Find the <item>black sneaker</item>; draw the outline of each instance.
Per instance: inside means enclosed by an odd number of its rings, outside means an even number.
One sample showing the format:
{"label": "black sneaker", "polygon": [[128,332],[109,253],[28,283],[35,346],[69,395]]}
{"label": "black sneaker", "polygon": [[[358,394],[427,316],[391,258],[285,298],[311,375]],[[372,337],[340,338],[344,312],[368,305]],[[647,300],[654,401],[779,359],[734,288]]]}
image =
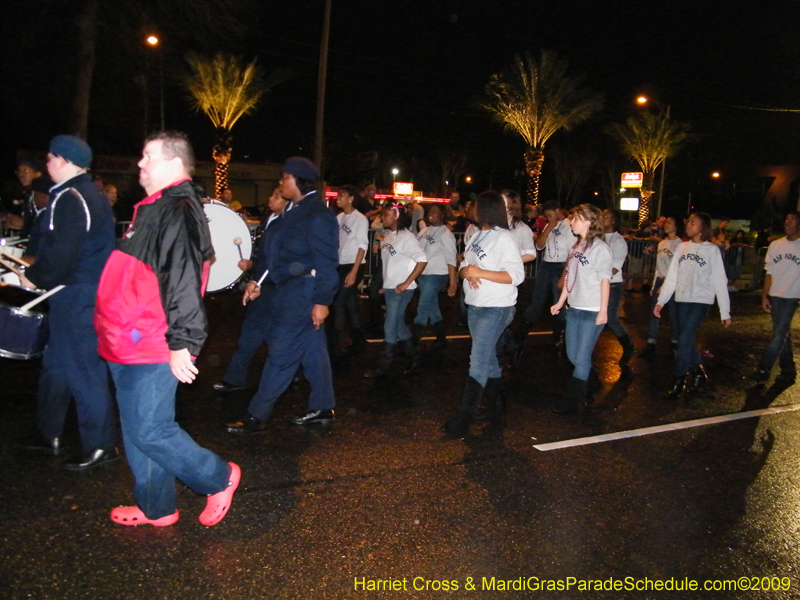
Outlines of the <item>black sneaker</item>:
{"label": "black sneaker", "polygon": [[335,418],[333,410],[329,409],[327,410],[309,411],[304,414],[288,419],[293,423],[299,425],[322,424],[328,424],[334,421]]}

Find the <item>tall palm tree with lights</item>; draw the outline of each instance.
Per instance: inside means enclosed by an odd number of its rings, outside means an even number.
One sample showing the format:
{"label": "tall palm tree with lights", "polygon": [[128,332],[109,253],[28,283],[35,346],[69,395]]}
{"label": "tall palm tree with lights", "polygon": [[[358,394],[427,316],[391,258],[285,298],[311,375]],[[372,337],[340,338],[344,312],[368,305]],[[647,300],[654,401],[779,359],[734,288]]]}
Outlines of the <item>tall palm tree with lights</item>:
{"label": "tall palm tree with lights", "polygon": [[487,99],[481,106],[488,111],[507,129],[520,135],[528,146],[524,154],[525,167],[528,178],[528,199],[532,202],[538,202],[540,178],[545,157],[544,148],[548,139],[559,130],[568,130],[587,119],[602,107],[603,101],[601,96],[586,88],[582,88],[582,78],[567,76],[568,61],[552,51],[542,50],[538,61],[529,51],[523,56],[516,56],[514,64],[506,71],[492,75],[486,86]]}
{"label": "tall palm tree with lights", "polygon": [[255,60],[246,65],[242,64],[238,58],[222,54],[218,54],[210,59],[194,55],[186,56],[192,72],[186,79],[186,85],[195,108],[208,116],[216,130],[217,142],[213,148],[212,155],[215,162],[215,196],[219,198],[223,190],[228,187],[228,174],[232,153],[233,138],[231,129],[240,118],[253,112],[267,91],[290,76],[290,71],[283,69],[276,71],[265,82]]}
{"label": "tall palm tree with lights", "polygon": [[637,162],[642,170],[643,174],[639,212],[639,226],[649,219],[650,201],[654,193],[654,177],[656,169],[667,159],[676,155],[681,146],[690,136],[690,124],[670,119],[667,115],[646,112],[640,115],[628,118],[625,123],[619,123],[609,126],[607,132],[618,141],[623,151]]}

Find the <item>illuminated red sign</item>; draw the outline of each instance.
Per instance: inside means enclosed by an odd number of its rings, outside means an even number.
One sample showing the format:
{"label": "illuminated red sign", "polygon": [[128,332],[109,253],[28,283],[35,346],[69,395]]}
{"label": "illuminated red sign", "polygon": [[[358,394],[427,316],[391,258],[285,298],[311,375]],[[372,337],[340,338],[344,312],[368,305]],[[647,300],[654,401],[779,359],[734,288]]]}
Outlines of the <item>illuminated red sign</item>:
{"label": "illuminated red sign", "polygon": [[393,191],[395,196],[409,195],[413,195],[414,191],[413,183],[405,182],[394,182],[393,187]]}
{"label": "illuminated red sign", "polygon": [[626,188],[641,188],[643,180],[643,172],[631,172],[629,173],[622,173],[621,183],[621,187]]}

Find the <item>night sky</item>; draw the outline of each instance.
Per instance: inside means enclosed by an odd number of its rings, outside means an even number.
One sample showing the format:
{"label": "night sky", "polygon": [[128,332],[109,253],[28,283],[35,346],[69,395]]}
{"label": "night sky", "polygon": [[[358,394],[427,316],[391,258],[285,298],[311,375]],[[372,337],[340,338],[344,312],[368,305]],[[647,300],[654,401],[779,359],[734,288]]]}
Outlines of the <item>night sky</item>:
{"label": "night sky", "polygon": [[[545,150],[595,153],[599,159],[623,160],[602,128],[635,113],[634,97],[644,91],[670,107],[673,118],[691,122],[696,139],[670,164],[669,185],[675,187],[715,169],[735,176],[758,164],[800,164],[797,137],[800,113],[747,110],[741,107],[800,109],[800,8],[796,0],[727,2],[691,1],[634,2],[437,0],[404,2],[333,0],[326,119],[326,151],[329,180],[335,184],[354,180],[355,154],[376,149],[382,161],[378,184],[393,165],[422,182],[433,176],[438,151],[466,152],[476,189],[516,185],[524,146],[520,138],[503,130],[477,107],[489,75],[510,66],[516,53],[552,48],[569,60],[571,73],[585,76],[586,85],[606,96],[606,109],[573,131],[554,136]],[[320,0],[216,2],[212,19],[187,21],[176,3],[122,0],[101,2],[101,20],[89,126],[89,141],[99,154],[138,154],[144,132],[144,80],[149,83],[150,123],[157,124],[158,57],[141,42],[147,29],[158,30],[163,42],[167,126],[188,131],[201,158],[210,153],[214,132],[206,116],[192,112],[180,79],[189,70],[182,56],[189,50],[202,53],[225,51],[257,59],[267,73],[280,68],[292,68],[295,77],[271,91],[254,115],[243,118],[234,128],[234,160],[280,161],[290,154],[313,154],[317,69],[323,8]],[[76,0],[5,0],[3,4],[3,169],[10,175],[16,148],[43,150],[50,137],[67,129],[75,66]],[[544,193],[553,192],[545,165]]]}

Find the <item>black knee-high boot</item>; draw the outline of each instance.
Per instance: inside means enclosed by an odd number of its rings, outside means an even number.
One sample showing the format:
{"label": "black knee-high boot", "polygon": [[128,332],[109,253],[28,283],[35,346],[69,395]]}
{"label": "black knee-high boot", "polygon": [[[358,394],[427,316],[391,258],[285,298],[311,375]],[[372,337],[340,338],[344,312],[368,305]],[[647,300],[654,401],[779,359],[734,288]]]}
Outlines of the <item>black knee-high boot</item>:
{"label": "black knee-high boot", "polygon": [[504,383],[502,378],[489,378],[485,387],[486,405],[486,409],[476,415],[476,420],[488,420],[497,418],[506,414],[507,408]]}
{"label": "black knee-high boot", "polygon": [[585,393],[586,385],[586,381],[571,377],[567,384],[564,396],[552,407],[552,412],[560,414],[567,413],[575,410]]}
{"label": "black knee-high boot", "polygon": [[477,380],[469,376],[466,381],[462,397],[461,407],[457,416],[446,423],[443,429],[453,437],[464,437],[469,431],[482,397],[484,389]]}
{"label": "black knee-high boot", "polygon": [[364,378],[371,379],[379,378],[384,376],[388,373],[397,349],[397,345],[384,342],[383,351],[379,357],[377,366],[375,370],[364,373]]}
{"label": "black knee-high boot", "polygon": [[622,367],[626,366],[635,352],[635,347],[630,339],[629,335],[625,334],[617,339],[622,347],[623,351],[618,364]]}
{"label": "black knee-high boot", "polygon": [[400,346],[406,356],[411,359],[410,365],[408,367],[403,373],[404,375],[408,375],[416,371],[419,366],[419,353],[417,345],[412,337],[406,340],[400,341]]}

